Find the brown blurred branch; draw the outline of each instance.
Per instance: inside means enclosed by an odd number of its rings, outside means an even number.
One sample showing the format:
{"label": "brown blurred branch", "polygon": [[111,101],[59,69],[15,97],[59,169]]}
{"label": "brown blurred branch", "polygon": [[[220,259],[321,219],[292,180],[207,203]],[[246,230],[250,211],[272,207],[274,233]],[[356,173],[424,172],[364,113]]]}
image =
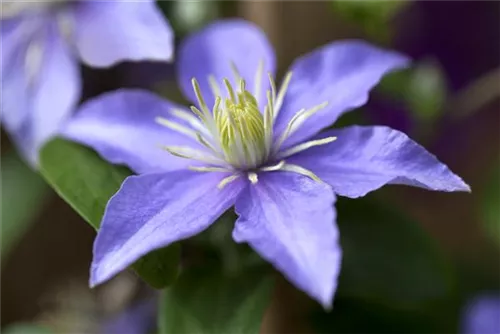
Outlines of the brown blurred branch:
{"label": "brown blurred branch", "polygon": [[451,113],[455,119],[460,119],[465,117],[499,98],[500,98],[500,68],[498,68],[488,72],[470,84],[459,92],[457,94],[450,102],[449,108],[452,112]]}

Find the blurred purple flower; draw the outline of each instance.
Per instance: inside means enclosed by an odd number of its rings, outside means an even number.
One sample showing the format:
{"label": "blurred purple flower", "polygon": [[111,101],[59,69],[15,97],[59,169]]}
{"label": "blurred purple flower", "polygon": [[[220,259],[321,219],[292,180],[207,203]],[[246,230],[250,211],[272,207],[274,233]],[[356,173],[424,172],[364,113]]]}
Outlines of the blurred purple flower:
{"label": "blurred purple flower", "polygon": [[92,67],[107,67],[125,60],[139,61],[144,60],[169,61],[173,53],[173,32],[152,0],[133,2],[111,1],[58,1],[23,2],[19,1],[2,3],[1,32],[2,45],[1,52],[1,72],[2,88],[1,119],[5,128],[24,155],[31,162],[36,164],[38,148],[49,138],[57,133],[63,121],[69,116],[79,100],[81,87],[81,80],[79,70],[79,60]]}
{"label": "blurred purple flower", "polygon": [[[352,127],[317,133],[339,118],[341,114],[366,102],[370,90],[385,73],[405,66],[408,59],[398,54],[376,48],[360,41],[345,41],[330,44],[297,59],[278,92],[272,78],[275,70],[274,52],[263,33],[254,25],[237,19],[213,24],[184,41],[180,48],[178,67],[179,83],[186,97],[196,104],[192,111],[146,92],[125,89],[88,102],[63,131],[66,137],[92,147],[110,162],[126,164],[141,175],[129,177],[108,204],[95,244],[90,283],[94,286],[107,280],[150,251],[190,237],[206,229],[225,211],[234,205],[238,216],[233,233],[235,242],[248,242],[258,254],[270,262],[292,282],[326,307],[331,305],[341,261],[334,210],[335,194],[355,198],[388,184],[407,184],[432,190],[453,191],[469,191],[469,187],[433,156],[402,133],[386,127]],[[160,143],[170,154],[161,154]],[[267,71],[270,80],[262,78]],[[223,81],[226,89],[219,87]]]}
{"label": "blurred purple flower", "polygon": [[500,295],[487,295],[485,296],[480,296],[476,298],[470,303],[465,311],[464,320],[462,327],[462,332],[465,334],[500,334]]}
{"label": "blurred purple flower", "polygon": [[145,301],[132,306],[121,313],[105,322],[102,326],[101,331],[104,334],[121,334],[125,333],[130,334],[147,334],[155,327],[156,319],[156,314],[157,304],[155,299],[150,301]]}

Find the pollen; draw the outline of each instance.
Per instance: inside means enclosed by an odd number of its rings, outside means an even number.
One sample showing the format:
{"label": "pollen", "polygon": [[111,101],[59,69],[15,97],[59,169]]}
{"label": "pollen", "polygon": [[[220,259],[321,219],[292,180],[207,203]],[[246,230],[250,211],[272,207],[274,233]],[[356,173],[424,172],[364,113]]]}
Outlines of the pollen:
{"label": "pollen", "polygon": [[264,121],[263,117],[259,110],[257,101],[253,95],[245,89],[245,82],[241,79],[239,92],[236,95],[228,80],[225,81],[229,96],[222,107],[217,108],[214,112],[215,121],[219,136],[220,144],[226,160],[235,167],[248,169],[255,168],[264,163],[267,159],[266,143]]}
{"label": "pollen", "polygon": [[159,117],[155,120],[160,124],[195,139],[204,149],[188,147],[170,146],[164,147],[167,151],[176,156],[204,163],[204,166],[192,166],[188,169],[200,172],[220,172],[229,174],[217,185],[220,189],[243,176],[252,184],[258,184],[258,173],[282,171],[298,173],[318,181],[318,177],[308,170],[300,166],[289,164],[285,161],[288,157],[315,146],[327,144],[334,141],[337,137],[331,137],[303,142],[294,146],[282,148],[285,142],[307,119],[320,110],[326,107],[327,103],[322,103],[309,109],[298,110],[295,115],[289,122],[284,132],[275,138],[274,126],[284,100],[287,89],[292,77],[291,72],[286,75],[278,92],[272,74],[268,75],[270,88],[266,93],[266,99],[260,99],[263,65],[259,66],[255,78],[255,86],[248,90],[245,81],[238,72],[237,68],[232,64],[235,86],[228,78],[223,79],[225,95],[214,76],[207,77],[215,101],[211,109],[207,104],[196,78],[192,78],[192,84],[197,100],[197,106],[191,106],[192,114],[182,110],[174,109],[171,114],[183,121],[190,123],[190,127],[168,119]]}

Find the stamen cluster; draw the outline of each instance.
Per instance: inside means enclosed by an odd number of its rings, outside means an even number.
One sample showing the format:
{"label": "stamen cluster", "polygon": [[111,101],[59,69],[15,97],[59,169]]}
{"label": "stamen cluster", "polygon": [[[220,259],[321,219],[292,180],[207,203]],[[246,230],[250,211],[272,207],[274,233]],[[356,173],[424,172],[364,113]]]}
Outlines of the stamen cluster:
{"label": "stamen cluster", "polygon": [[234,180],[244,173],[253,184],[258,181],[257,172],[284,170],[299,173],[310,177],[319,180],[312,172],[299,166],[286,163],[285,158],[314,146],[322,145],[334,141],[337,137],[328,137],[323,139],[309,141],[281,151],[281,148],[286,139],[296,131],[304,122],[309,117],[326,106],[326,102],[309,109],[305,109],[298,111],[288,124],[285,130],[278,138],[274,138],[274,124],[282,104],[289,83],[291,79],[291,73],[287,74],[278,93],[273,78],[269,75],[270,88],[267,92],[267,101],[262,114],[259,109],[259,97],[262,69],[260,65],[256,78],[255,96],[246,89],[246,83],[233,65],[239,89],[235,90],[228,79],[223,80],[227,95],[226,99],[221,96],[221,90],[215,79],[210,75],[209,80],[215,101],[211,110],[206,103],[196,79],[192,78],[192,85],[198,101],[199,108],[191,106],[192,114],[176,109],[171,111],[174,115],[190,124],[191,128],[163,118],[157,118],[157,122],[174,130],[196,139],[207,150],[200,150],[182,146],[168,146],[164,148],[173,155],[203,162],[208,166],[194,166],[189,169],[202,172],[229,172],[233,174],[221,182],[220,187]]}
{"label": "stamen cluster", "polygon": [[258,167],[266,161],[269,153],[266,147],[266,141],[264,120],[258,108],[258,103],[253,95],[245,89],[245,82],[241,79],[239,91],[235,94],[229,82],[225,80],[229,95],[225,102],[223,107],[214,108],[214,117],[222,151],[225,159],[231,166],[243,169],[250,169]]}

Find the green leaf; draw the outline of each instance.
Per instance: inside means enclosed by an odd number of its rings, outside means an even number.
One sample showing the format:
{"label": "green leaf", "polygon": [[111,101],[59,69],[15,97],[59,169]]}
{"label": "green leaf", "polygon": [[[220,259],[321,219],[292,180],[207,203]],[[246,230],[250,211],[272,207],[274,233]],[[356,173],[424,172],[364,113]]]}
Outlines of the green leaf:
{"label": "green leaf", "polygon": [[34,172],[28,167],[12,152],[2,156],[1,163],[1,186],[2,190],[1,203],[1,250],[2,258],[6,257],[12,248],[27,230],[46,202],[47,195],[50,194],[50,189],[41,177]]}
{"label": "green leaf", "polygon": [[273,284],[273,277],[268,273],[257,269],[237,276],[228,277],[222,276],[222,271],[211,266],[207,268],[195,268],[189,269],[180,276],[179,280],[164,292],[160,305],[159,326],[161,334],[173,334],[210,333],[217,334],[232,333],[236,334],[251,333],[259,334],[264,313],[270,301]]}
{"label": "green leaf", "polygon": [[411,2],[409,1],[401,1],[381,0],[361,2],[361,1],[341,1],[334,0],[332,3],[333,7],[345,15],[353,19],[361,21],[372,20],[380,22],[386,22],[392,18],[401,10]]}
{"label": "green leaf", "polygon": [[485,191],[482,197],[481,209],[482,215],[482,219],[484,223],[484,230],[488,236],[500,246],[500,172],[500,166],[496,165],[493,169],[489,176]]}
{"label": "green leaf", "polygon": [[189,1],[157,1],[158,5],[166,17],[167,17],[175,32],[175,37],[183,37],[191,32],[197,30],[210,21],[215,19],[221,16],[220,9],[221,4],[220,1],[197,1],[193,2]]}
{"label": "green leaf", "polygon": [[442,319],[449,313],[450,304],[440,305],[442,309],[432,309],[424,308],[419,310],[411,309],[412,310],[366,302],[358,299],[348,299],[336,298],[333,311],[328,313],[319,308],[311,314],[311,321],[317,333],[392,333],[396,334],[405,333],[407,334],[412,333],[418,334],[425,333],[456,333],[456,316],[453,317],[453,322],[447,322],[447,319]]}
{"label": "green leaf", "polygon": [[239,275],[242,271],[247,270],[254,266],[261,266],[267,264],[256,252],[252,250],[248,244],[244,243],[236,243],[232,237],[232,233],[237,216],[233,209],[229,209],[222,215],[207,229],[201,233],[191,238],[188,242],[198,247],[204,247],[198,251],[203,252],[205,256],[212,260],[216,258],[224,274],[231,276]]}
{"label": "green leaf", "polygon": [[[94,228],[98,229],[107,203],[111,196],[115,194],[127,176],[133,174],[126,168],[112,165],[103,160],[93,151],[81,145],[57,138],[44,145],[40,154],[40,170],[43,176],[61,197],[67,202]],[[147,255],[131,267],[147,282],[155,288],[163,288],[169,285],[177,275],[179,256],[179,245],[173,245],[166,248],[158,250]]]}
{"label": "green leaf", "polygon": [[128,169],[111,165],[99,157],[94,151],[75,143],[56,138],[43,147],[40,154],[40,170],[42,174],[60,196],[70,205],[94,228],[98,229],[107,203],[110,198],[119,188],[124,179],[132,174]]}
{"label": "green leaf", "polygon": [[156,250],[141,258],[132,265],[132,267],[141,278],[151,286],[157,289],[165,288],[174,282],[178,275],[180,256],[180,244],[174,244],[167,247]]}
{"label": "green leaf", "polygon": [[385,43],[390,39],[391,29],[390,22],[393,17],[411,2],[409,1],[394,1],[388,0],[356,1],[334,0],[331,3],[333,10],[349,20],[355,23],[363,29],[371,37]]}
{"label": "green leaf", "polygon": [[14,324],[9,326],[3,330],[2,329],[2,333],[7,334],[49,334],[53,333],[53,332],[46,328],[34,324],[24,323],[17,323],[19,324]]}
{"label": "green leaf", "polygon": [[380,83],[375,88],[376,91],[380,93],[388,99],[398,102],[405,103],[408,99],[408,87],[412,78],[413,72],[413,68],[408,68],[396,71],[389,73],[382,78]]}
{"label": "green leaf", "polygon": [[340,198],[337,204],[338,220],[343,251],[343,257],[338,296],[360,299],[384,305],[397,305],[403,307],[412,307],[448,297],[454,285],[448,264],[431,239],[416,223],[368,198],[352,200]]}
{"label": "green leaf", "polygon": [[407,95],[409,107],[417,118],[423,121],[434,121],[440,116],[444,110],[444,105],[447,94],[447,86],[444,74],[438,64],[430,61],[420,63],[413,69],[412,74],[407,86]]}

